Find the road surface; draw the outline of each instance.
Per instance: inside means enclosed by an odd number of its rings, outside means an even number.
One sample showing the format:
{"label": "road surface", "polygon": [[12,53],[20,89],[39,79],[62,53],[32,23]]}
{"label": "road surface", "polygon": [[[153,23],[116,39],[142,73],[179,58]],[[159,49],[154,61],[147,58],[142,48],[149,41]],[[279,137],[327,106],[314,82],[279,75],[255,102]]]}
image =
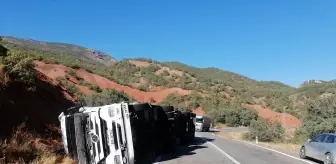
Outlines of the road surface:
{"label": "road surface", "polygon": [[173,153],[164,155],[161,157],[160,164],[232,164],[232,162],[217,150],[212,148],[209,144],[206,143],[206,140],[212,141],[209,139],[201,137],[196,137],[194,143],[187,146],[179,146]]}
{"label": "road surface", "polygon": [[207,132],[197,132],[195,136],[198,136],[193,144],[189,146],[184,146],[178,147],[174,153],[163,155],[160,164],[315,164],[317,163],[312,161],[306,160],[300,160],[296,155],[292,156],[287,156],[280,153],[269,150],[245,143],[228,139],[226,139],[216,136],[211,133]]}

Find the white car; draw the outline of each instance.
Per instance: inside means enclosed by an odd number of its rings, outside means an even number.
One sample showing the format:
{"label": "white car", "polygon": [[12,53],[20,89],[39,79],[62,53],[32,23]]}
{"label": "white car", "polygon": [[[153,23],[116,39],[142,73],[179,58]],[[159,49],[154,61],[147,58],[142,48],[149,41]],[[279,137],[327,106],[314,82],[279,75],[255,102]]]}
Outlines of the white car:
{"label": "white car", "polygon": [[309,138],[302,146],[300,150],[300,157],[304,159],[308,157],[316,159],[324,162],[324,164],[335,164],[336,162],[336,134],[334,133],[324,133],[317,136],[311,140]]}

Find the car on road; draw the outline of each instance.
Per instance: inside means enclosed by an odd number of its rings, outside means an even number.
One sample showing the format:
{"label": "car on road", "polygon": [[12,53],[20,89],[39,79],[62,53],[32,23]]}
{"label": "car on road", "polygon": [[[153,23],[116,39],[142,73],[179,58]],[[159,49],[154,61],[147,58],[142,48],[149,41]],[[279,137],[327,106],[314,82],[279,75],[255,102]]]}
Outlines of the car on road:
{"label": "car on road", "polygon": [[302,146],[299,153],[300,157],[304,159],[308,157],[316,159],[324,162],[324,164],[335,164],[336,162],[336,133],[325,133],[318,135],[312,139],[308,139]]}

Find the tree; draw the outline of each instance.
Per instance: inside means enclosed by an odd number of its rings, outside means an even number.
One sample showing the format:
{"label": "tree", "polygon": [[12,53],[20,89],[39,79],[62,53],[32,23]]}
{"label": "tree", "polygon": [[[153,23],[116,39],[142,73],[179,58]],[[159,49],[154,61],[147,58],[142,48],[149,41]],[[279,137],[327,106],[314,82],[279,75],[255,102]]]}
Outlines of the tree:
{"label": "tree", "polygon": [[225,121],[230,127],[234,126],[233,127],[239,126],[241,122],[240,119],[240,114],[238,110],[233,109],[229,109],[225,116]]}
{"label": "tree", "polygon": [[[0,57],[2,57],[7,56],[7,52],[8,52],[7,48],[3,47],[5,46],[0,45]],[[0,42],[2,39],[3,38],[0,38]]]}
{"label": "tree", "polygon": [[256,112],[256,111],[243,108],[242,107],[239,111],[240,115],[240,125],[247,126],[249,126],[251,121],[253,120],[257,120],[258,116]]}
{"label": "tree", "polygon": [[257,120],[252,120],[249,129],[250,131],[248,135],[251,140],[258,136],[259,141],[263,141],[267,142],[274,141],[282,140],[284,135],[284,130],[280,123],[272,123],[260,118]]}
{"label": "tree", "polygon": [[1,61],[0,62],[2,70],[4,73],[7,78],[8,76],[9,82],[18,82],[22,83],[26,86],[28,90],[35,90],[35,82],[36,78],[35,65],[32,58],[27,55],[27,54],[19,52],[10,52],[10,53],[6,55],[1,57]]}
{"label": "tree", "polygon": [[336,132],[336,119],[335,121],[336,113],[336,96],[331,96],[329,97],[308,102],[308,104],[306,110],[306,114],[304,117],[304,125],[301,127],[296,131],[296,140],[301,142],[307,139],[307,138],[311,138],[319,134],[327,132],[332,132],[332,133]]}

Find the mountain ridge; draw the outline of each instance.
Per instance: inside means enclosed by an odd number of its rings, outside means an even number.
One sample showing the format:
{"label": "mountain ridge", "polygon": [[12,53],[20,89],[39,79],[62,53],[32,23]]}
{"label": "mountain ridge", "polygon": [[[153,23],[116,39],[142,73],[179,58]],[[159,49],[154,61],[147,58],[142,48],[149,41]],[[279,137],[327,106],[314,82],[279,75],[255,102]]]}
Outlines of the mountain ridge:
{"label": "mountain ridge", "polygon": [[12,48],[14,48],[18,46],[24,46],[21,48],[35,49],[49,52],[62,55],[63,54],[68,54],[93,60],[99,63],[101,63],[108,66],[113,64],[118,61],[117,60],[109,54],[102,52],[101,51],[83,47],[78,45],[68,43],[52,42],[44,41],[40,41],[32,39],[25,38],[21,38],[9,36],[0,36],[0,38],[4,41],[10,43],[8,44],[12,44]]}

